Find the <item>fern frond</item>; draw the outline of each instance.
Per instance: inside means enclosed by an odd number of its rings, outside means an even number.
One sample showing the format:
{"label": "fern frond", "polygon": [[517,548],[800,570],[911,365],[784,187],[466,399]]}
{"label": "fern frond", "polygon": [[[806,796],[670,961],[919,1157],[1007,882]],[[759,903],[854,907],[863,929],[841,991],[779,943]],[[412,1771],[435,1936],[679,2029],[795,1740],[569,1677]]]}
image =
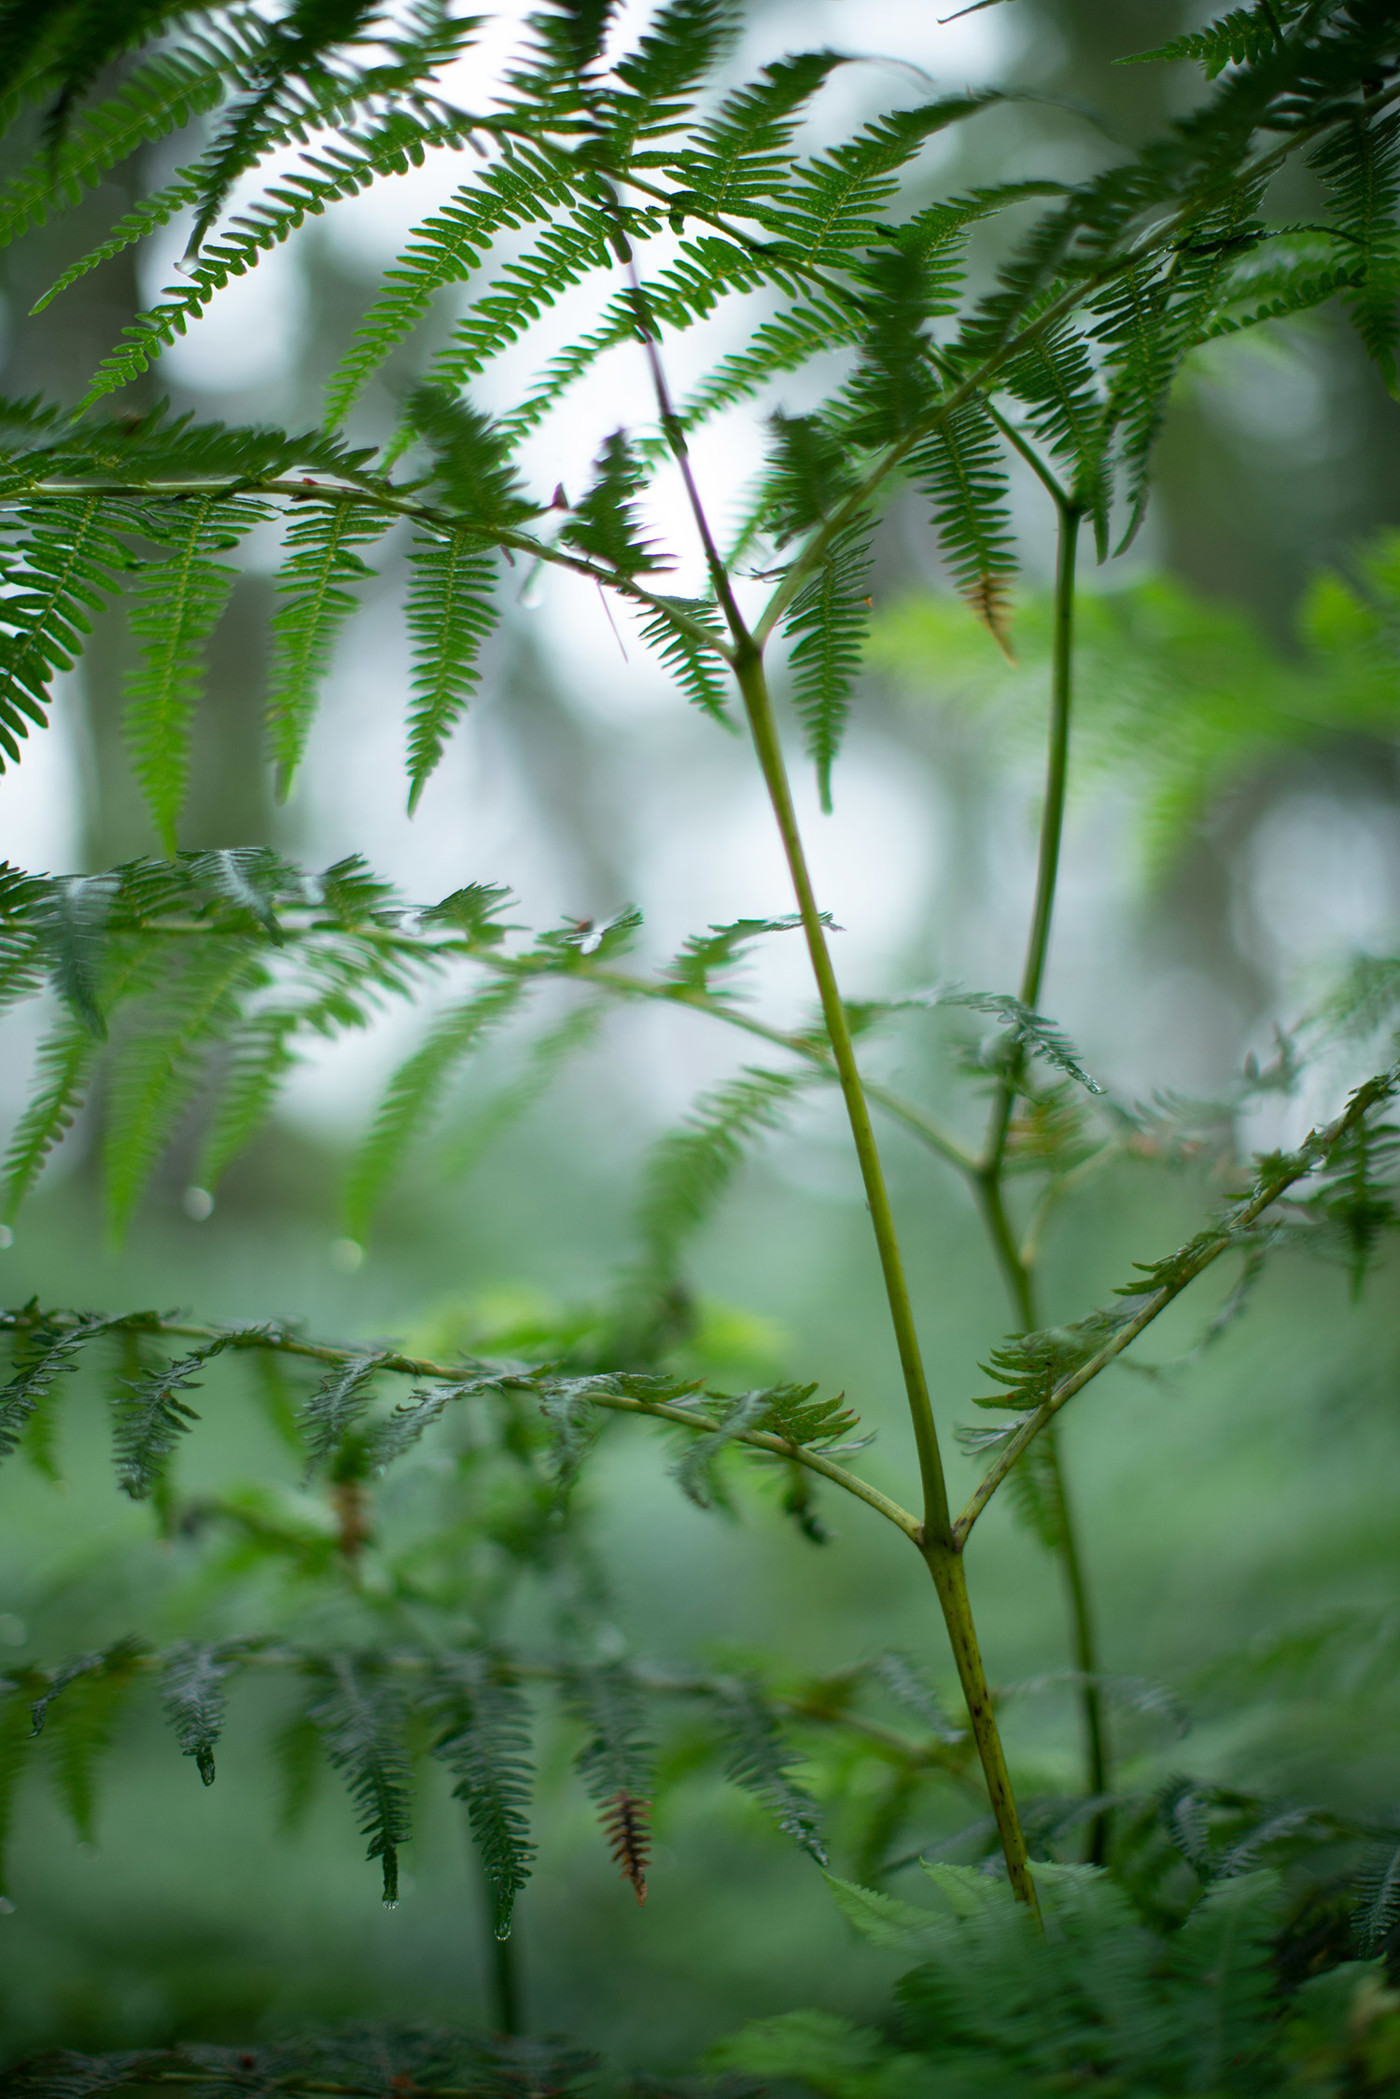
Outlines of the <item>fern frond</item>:
{"label": "fern frond", "polygon": [[378,542],[394,522],[348,501],[309,503],[291,519],[285,538],[289,554],[279,577],[280,605],[273,618],[274,654],[268,705],[268,720],[280,796],[287,794],[304,752],[322,685],[330,665],[340,627],[357,607],[356,589],[374,576],[358,550]]}
{"label": "fern frond", "polygon": [[499,616],[495,597],[496,571],[494,557],[472,536],[456,532],[446,540],[419,535],[411,544],[407,624],[414,647],[413,695],[409,715],[409,813],[414,813],[424,786],[440,760],[448,736],[480,680],[478,657]]}
{"label": "fern frond", "polygon": [[336,1474],[341,1460],[350,1454],[349,1445],[371,1402],[374,1383],[382,1362],[382,1353],[366,1351],[351,1357],[344,1365],[331,1371],[303,1406],[299,1423],[307,1451],[307,1478],[329,1468]]}
{"label": "fern frond", "polygon": [[748,1066],[740,1077],[725,1083],[697,1101],[681,1127],[658,1143],[646,1168],[638,1221],[653,1265],[664,1275],[673,1273],[682,1244],[702,1226],[743,1160],[746,1147],[755,1137],[779,1127],[799,1091],[812,1081],[806,1073],[771,1071]]}
{"label": "fern frond", "polygon": [[[365,131],[344,130],[338,143],[301,156],[300,164],[224,227],[217,242],[203,241],[197,257],[189,262],[185,282],[169,286],[161,300],[125,327],[119,344],[98,364],[83,405],[88,406],[145,373],[166,347],[185,332],[226,285],[255,267],[262,255],[285,242],[312,217],[319,216],[333,203],[360,193],[382,175],[404,173],[421,158],[427,146],[462,142],[456,127],[425,123],[405,110],[391,110]],[[179,183],[178,204],[165,200],[166,217],[186,203],[208,201],[208,168],[201,163]],[[283,135],[295,135],[302,119],[285,125]]]}
{"label": "fern frond", "polygon": [[878,247],[885,233],[877,214],[895,196],[898,172],[915,158],[927,140],[948,126],[966,119],[1001,99],[995,91],[981,91],[882,115],[850,140],[788,170],[787,179],[777,197],[754,212],[782,252],[800,259],[808,268],[843,262],[856,250]]}
{"label": "fern frond", "polygon": [[954,584],[1006,654],[1008,650],[1009,588],[1017,567],[1007,500],[1008,488],[999,435],[982,405],[970,402],[943,419],[911,458],[911,472],[933,501],[935,529]]}
{"label": "fern frond", "polygon": [[1066,325],[1040,333],[1028,349],[1013,361],[1004,380],[1009,392],[1029,408],[1029,428],[1070,471],[1072,496],[1092,518],[1101,555],[1107,552],[1108,485],[1106,473],[1104,403],[1087,344],[1073,329]]}
{"label": "fern frond", "polygon": [[504,978],[441,1013],[432,1024],[426,1039],[392,1077],[370,1132],[352,1168],[347,1189],[347,1215],[352,1233],[361,1236],[389,1179],[397,1171],[409,1147],[428,1127],[456,1070],[490,1032],[504,1023],[527,996],[529,986],[523,978]]}
{"label": "fern frond", "polygon": [[[740,214],[785,189],[791,164],[788,151],[805,107],[835,69],[849,62],[842,54],[830,50],[789,55],[764,68],[755,81],[725,96],[714,116],[696,127],[693,146],[681,156],[679,171],[686,186],[715,214]],[[677,208],[684,208],[684,192]]]}
{"label": "fern frond", "polygon": [[212,1785],[216,1777],[214,1751],[225,1722],[227,1681],[239,1666],[243,1656],[237,1645],[181,1643],[167,1653],[162,1674],[161,1693],[164,1709],[183,1755],[194,1757],[203,1785]]}
{"label": "fern frond", "polygon": [[58,1378],[74,1371],[87,1344],[97,1335],[107,1330],[107,1320],[90,1314],[75,1325],[53,1326],[46,1323],[21,1328],[13,1373],[0,1392],[0,1460],[11,1455],[43,1405],[52,1396]]}
{"label": "fern frond", "polygon": [[443,1727],[432,1750],[455,1776],[454,1794],[464,1802],[492,1896],[495,1932],[500,1939],[509,1936],[515,1900],[529,1878],[534,1852],[528,1818],[532,1782],[530,1712],[525,1696],[492,1656],[466,1650],[442,1662],[435,1673],[432,1696]]}
{"label": "fern frond", "polygon": [[601,1820],[618,1871],[632,1884],[638,1903],[645,1902],[653,1754],[644,1726],[641,1699],[634,1681],[619,1667],[607,1666],[588,1670],[571,1670],[564,1678],[566,1707],[587,1729],[587,1738],[574,1761],[589,1794],[601,1811]]}
{"label": "fern frond", "polygon": [[830,541],[820,564],[795,595],[783,626],[791,642],[790,660],[794,707],[802,726],[804,743],[816,767],[821,808],[831,813],[831,773],[844,733],[852,685],[861,665],[871,602],[867,589],[871,561],[869,522],[861,521],[846,528]]}
{"label": "fern frond", "polygon": [[1400,1918],[1400,1843],[1387,1842],[1373,1847],[1364,1860],[1357,1878],[1358,1896],[1354,1919],[1354,1928],[1364,1953],[1370,1957],[1381,1952]]}
{"label": "fern frond", "polygon": [[112,1063],[103,1148],[108,1214],[112,1230],[119,1237],[125,1229],[166,1142],[195,1095],[209,1050],[231,1032],[239,1017],[243,997],[268,982],[267,966],[248,944],[233,938],[200,942],[170,970],[161,986],[142,1004],[140,1025],[119,1047]]}
{"label": "fern frond", "polygon": [[[728,711],[728,696],[721,669],[724,660],[719,650],[723,637],[716,622],[711,602],[703,600],[661,598],[640,622],[642,636],[674,678],[689,701],[729,729],[736,727]],[[715,635],[716,648],[713,652],[699,644],[689,628],[697,623]],[[672,606],[684,615],[689,625],[682,628],[672,616]]]}
{"label": "fern frond", "polygon": [[947,1716],[937,1695],[921,1669],[904,1654],[890,1649],[863,1666],[862,1675],[878,1684],[903,1708],[919,1721],[935,1739],[951,1746],[965,1739],[963,1733]]}
{"label": "fern frond", "polygon": [[828,1858],[814,1801],[789,1775],[794,1754],[785,1742],[772,1708],[756,1684],[738,1680],[726,1685],[713,1702],[725,1739],[725,1772],[732,1781],[758,1798],[772,1815],[780,1830],[789,1835],[821,1866]]}
{"label": "fern frond", "polygon": [[243,84],[262,42],[255,19],[235,16],[220,24],[209,24],[185,46],[156,52],[109,96],[69,129],[56,148],[51,140],[38,158],[0,189],[0,246],[44,224],[54,212],[77,205],[83,194],[144,144],[155,142],[216,106],[228,83]]}
{"label": "fern frond", "polygon": [[199,1374],[206,1362],[226,1345],[216,1341],[200,1347],[182,1359],[120,1379],[112,1403],[115,1458],[119,1485],[133,1500],[149,1499],[165,1477],[166,1462],[179,1440],[200,1417],[183,1395],[200,1389]]}
{"label": "fern frond", "polygon": [[1358,333],[1393,395],[1400,394],[1400,228],[1400,118],[1393,113],[1373,120],[1357,115],[1337,126],[1308,159],[1332,194],[1328,206],[1354,253],[1357,277],[1347,302]]}
{"label": "fern frond", "polygon": [[963,1007],[999,1018],[1006,1026],[1008,1043],[1057,1069],[1093,1095],[1105,1090],[1084,1068],[1079,1051],[1056,1023],[1027,1008],[1019,999],[1002,994],[939,992],[933,1003]]}
{"label": "fern frond", "polygon": [[801,919],[795,914],[779,919],[741,919],[725,925],[712,925],[705,934],[688,936],[677,956],[660,971],[664,978],[682,988],[712,993],[711,977],[743,963],[750,945],[769,934],[800,929]]}
{"label": "fern frond", "polygon": [[33,726],[46,727],[50,684],[56,673],[72,669],[91,630],[91,614],[102,610],[118,590],[118,578],[134,561],[114,533],[135,522],[130,505],[94,492],[20,505],[15,523],[23,534],[0,601],[0,746],[14,763],[20,759],[19,743]]}
{"label": "fern frond", "polygon": [[462,399],[454,398],[436,384],[424,384],[415,389],[408,404],[412,428],[427,441],[432,454],[435,478],[464,522],[490,534],[492,527],[513,526],[536,513],[536,507],[522,493],[509,452],[509,443],[501,428]]}
{"label": "fern frond", "polygon": [[748,1431],[765,1423],[767,1400],[762,1392],[754,1392],[737,1397],[719,1408],[715,1428],[700,1436],[689,1435],[680,1457],[671,1470],[683,1493],[700,1508],[726,1507],[728,1499],[722,1479],[715,1466],[722,1453]]}
{"label": "fern frond", "polygon": [[360,1818],[360,1833],[370,1839],[366,1857],[382,1861],[384,1904],[395,1905],[398,1899],[398,1851],[410,1836],[411,1776],[404,1742],[405,1718],[403,1699],[397,1687],[369,1662],[346,1656],[335,1659],[319,1674],[322,1691],[307,1713],[319,1732],[332,1767],[340,1773]]}
{"label": "fern frond", "polygon": [[613,74],[622,86],[607,92],[603,149],[608,166],[623,172],[640,146],[684,129],[691,114],[690,94],[711,70],[736,28],[731,0],[667,0],[629,53],[614,65]]}
{"label": "fern frond", "polygon": [[645,475],[623,431],[612,433],[595,462],[593,483],[566,519],[559,537],[595,562],[625,577],[649,573],[671,565],[667,558],[655,554],[654,543],[642,538],[634,501],[644,485]]}
{"label": "fern frond", "polygon": [[49,1155],[71,1127],[85,1096],[100,1050],[100,1043],[80,1020],[66,1016],[38,1046],[32,1094],[13,1131],[3,1166],[3,1216],[12,1222],[35,1183]]}
{"label": "fern frond", "polygon": [[528,151],[506,157],[474,181],[461,185],[445,205],[413,230],[394,265],[385,274],[385,289],[366,315],[351,346],[328,382],[326,422],[332,426],[341,422],[375,370],[415,328],[439,290],[468,278],[502,233],[536,223],[567,206],[572,193],[567,179],[554,160]]}
{"label": "fern frond", "polygon": [[462,388],[507,348],[516,343],[571,289],[596,272],[613,270],[630,234],[637,239],[657,231],[663,222],[659,211],[632,206],[601,209],[576,194],[570,197],[568,220],[557,214],[533,248],[501,270],[454,328],[447,343],[430,364],[429,377],[433,385],[451,390]]}
{"label": "fern frond", "polygon": [[266,504],[209,496],[183,499],[147,513],[146,532],[168,550],[163,560],[144,565],[132,597],[131,625],[145,660],[126,682],[126,737],[134,768],[165,851],[172,856],[176,849],[176,824],[183,805],[188,776],[190,724],[202,685],[202,653],[231,593],[237,570],[212,556],[235,545],[246,532],[270,514]]}
{"label": "fern frond", "polygon": [[[58,1795],[81,1842],[93,1842],[97,1767],[111,1746],[117,1718],[133,1685],[136,1651],[130,1643],[122,1643],[74,1670],[65,1682],[57,1678],[35,1710],[34,1733],[43,1732]],[[43,1722],[50,1702],[62,1690],[56,1718]]]}
{"label": "fern frond", "polygon": [[1243,66],[1254,65],[1274,54],[1283,28],[1299,11],[1289,0],[1273,0],[1273,4],[1237,7],[1200,30],[1185,33],[1152,50],[1121,59],[1119,63],[1190,60],[1203,65],[1208,79],[1215,79],[1228,65]]}
{"label": "fern frond", "polygon": [[1272,1873],[1250,1873],[1215,1882],[1171,1944],[1171,1968],[1180,1985],[1174,2000],[1181,2023],[1175,2039],[1197,2091],[1218,2088],[1254,2056],[1262,2057],[1269,2038],[1274,1987],[1272,1944],[1280,1905],[1278,1881]]}

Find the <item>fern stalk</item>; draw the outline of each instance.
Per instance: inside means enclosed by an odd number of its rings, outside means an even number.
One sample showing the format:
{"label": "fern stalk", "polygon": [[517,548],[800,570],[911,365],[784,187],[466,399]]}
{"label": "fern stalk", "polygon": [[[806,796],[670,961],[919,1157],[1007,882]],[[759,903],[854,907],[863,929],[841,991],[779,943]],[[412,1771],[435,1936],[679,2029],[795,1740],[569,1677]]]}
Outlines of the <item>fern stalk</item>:
{"label": "fern stalk", "polygon": [[736,651],[735,669],[757,756],[786,857],[866,1193],[916,1441],[924,1500],[923,1520],[916,1540],[934,1581],[969,1714],[1011,1883],[1019,1900],[1039,1913],[1025,1843],[981,1660],[960,1553],[952,1527],[943,1462],[890,1199],[849,1026],[807,864],[762,655],[752,642]]}
{"label": "fern stalk", "polygon": [[[1047,473],[1040,476],[1054,497],[1058,518],[1057,564],[1053,609],[1050,722],[1035,894],[1019,993],[1022,1005],[1034,1012],[1042,991],[1057,891],[1067,787],[1073,692],[1077,552],[1083,513]],[[1108,1789],[1108,1763],[1097,1642],[1083,1558],[1054,1425],[1047,1432],[1044,1460],[1056,1515],[1054,1554],[1059,1561],[1069,1612],[1085,1756],[1084,1785],[1089,1798],[1101,1797]],[[1012,1229],[1005,1205],[1004,1166],[1022,1050],[996,1090],[975,1186],[993,1249],[1021,1332],[1035,1332],[1040,1326],[1032,1268]],[[1091,1861],[1100,1863],[1107,1834],[1102,1816],[1091,1826]]]}

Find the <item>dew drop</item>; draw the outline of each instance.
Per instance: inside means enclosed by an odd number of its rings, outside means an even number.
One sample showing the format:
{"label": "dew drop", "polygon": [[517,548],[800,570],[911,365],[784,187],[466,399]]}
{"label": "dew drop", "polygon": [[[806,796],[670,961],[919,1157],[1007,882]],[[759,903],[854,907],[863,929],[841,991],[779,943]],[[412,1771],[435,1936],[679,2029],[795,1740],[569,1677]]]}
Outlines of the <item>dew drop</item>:
{"label": "dew drop", "polygon": [[332,1241],[329,1252],[332,1265],[342,1273],[353,1274],[361,1267],[364,1257],[364,1250],[358,1242],[348,1237]]}
{"label": "dew drop", "polygon": [[9,1226],[0,1226],[0,1249],[7,1249],[14,1244],[14,1232]]}
{"label": "dew drop", "polygon": [[502,1921],[495,1926],[494,1935],[498,1942],[507,1942],[511,1938],[512,1928],[510,1921]]}
{"label": "dew drop", "polygon": [[531,569],[519,593],[518,602],[522,609],[529,610],[539,609],[544,601],[543,572],[544,564],[538,560]]}
{"label": "dew drop", "polygon": [[387,1911],[395,1911],[399,1906],[399,1902],[397,1898],[392,1899],[385,1899],[382,1906]]}
{"label": "dew drop", "polygon": [[193,1222],[205,1222],[211,1215],[215,1206],[215,1199],[211,1192],[199,1186],[191,1186],[186,1189],[182,1198],[182,1207],[186,1216]]}

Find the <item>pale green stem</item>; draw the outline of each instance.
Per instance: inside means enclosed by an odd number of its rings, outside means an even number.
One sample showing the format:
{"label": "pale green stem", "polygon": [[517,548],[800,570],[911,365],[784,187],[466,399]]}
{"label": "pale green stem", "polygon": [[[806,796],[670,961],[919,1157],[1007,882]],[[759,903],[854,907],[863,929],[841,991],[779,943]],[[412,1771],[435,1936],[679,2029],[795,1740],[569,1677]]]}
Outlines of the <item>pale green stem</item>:
{"label": "pale green stem", "polygon": [[762,658],[756,647],[740,647],[735,667],[757,755],[785,853],[865,1189],[918,1452],[924,1503],[919,1545],[936,1587],[1013,1890],[1020,1901],[1039,1911],[1025,1844],[978,1646],[959,1549],[951,1530],[945,1475],[891,1204],[849,1027],[808,868]]}

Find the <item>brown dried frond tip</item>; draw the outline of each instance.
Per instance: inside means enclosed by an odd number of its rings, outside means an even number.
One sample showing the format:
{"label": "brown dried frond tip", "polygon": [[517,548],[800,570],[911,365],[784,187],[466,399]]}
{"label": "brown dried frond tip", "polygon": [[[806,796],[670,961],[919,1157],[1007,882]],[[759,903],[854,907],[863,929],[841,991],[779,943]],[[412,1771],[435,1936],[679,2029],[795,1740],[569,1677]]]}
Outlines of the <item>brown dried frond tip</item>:
{"label": "brown dried frond tip", "polygon": [[622,1875],[632,1884],[639,1904],[646,1900],[646,1871],[650,1856],[650,1802],[622,1791],[603,1809],[602,1822],[614,1861]]}

